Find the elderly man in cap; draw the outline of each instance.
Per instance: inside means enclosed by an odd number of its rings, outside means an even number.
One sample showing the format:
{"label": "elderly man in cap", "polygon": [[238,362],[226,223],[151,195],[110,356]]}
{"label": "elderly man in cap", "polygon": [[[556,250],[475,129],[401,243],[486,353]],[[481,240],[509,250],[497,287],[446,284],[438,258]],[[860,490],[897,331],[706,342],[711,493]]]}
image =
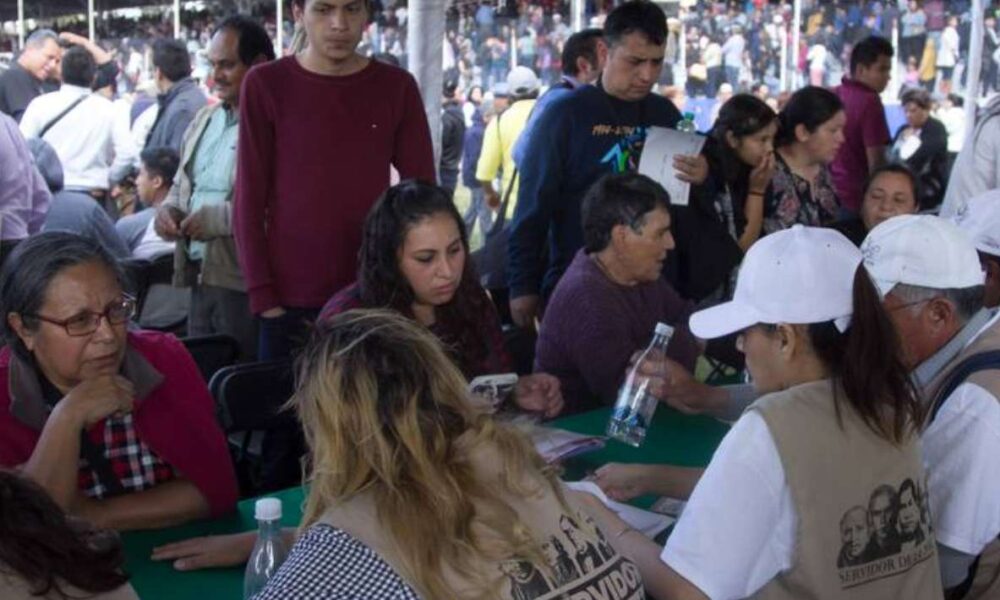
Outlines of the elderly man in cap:
{"label": "elderly man in cap", "polygon": [[887,220],[873,229],[862,245],[865,265],[882,293],[885,306],[903,344],[905,358],[928,409],[923,436],[924,461],[928,468],[930,503],[945,589],[963,591],[963,598],[1000,598],[1000,460],[1000,328],[996,309],[983,308],[984,276],[977,251],[967,234],[946,220],[931,216],[906,215]]}
{"label": "elderly man in cap", "polygon": [[[483,136],[483,144],[476,170],[476,177],[483,189],[487,205],[494,209],[498,209],[502,203],[501,193],[509,198],[506,210],[507,217],[512,217],[517,197],[516,167],[512,155],[512,149],[525,126],[537,100],[541,82],[529,67],[519,66],[511,70],[507,78],[507,84],[511,100],[511,106],[488,125]],[[493,188],[493,180],[497,177],[498,169],[502,171],[501,191]]]}
{"label": "elderly man in cap", "polygon": [[979,254],[980,263],[986,275],[985,291],[983,303],[986,308],[995,308],[1000,306],[1000,190],[993,190],[976,196],[960,207],[952,220],[970,236]]}

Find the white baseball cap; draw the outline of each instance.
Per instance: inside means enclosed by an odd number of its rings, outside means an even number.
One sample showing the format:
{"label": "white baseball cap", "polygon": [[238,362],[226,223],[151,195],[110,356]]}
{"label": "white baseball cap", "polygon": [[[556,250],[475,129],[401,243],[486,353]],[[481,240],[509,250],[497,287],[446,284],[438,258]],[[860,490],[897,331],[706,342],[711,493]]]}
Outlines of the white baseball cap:
{"label": "white baseball cap", "polygon": [[853,311],[853,282],[862,257],[856,246],[836,230],[795,225],[790,229],[771,234],[757,241],[747,253],[741,266],[733,300],[693,314],[690,320],[690,330],[700,338],[709,339],[731,334],[760,323],[808,324],[835,321],[841,332],[846,329]]}
{"label": "white baseball cap", "polygon": [[871,230],[861,246],[865,265],[883,297],[898,283],[934,289],[961,289],[984,284],[985,279],[975,248],[967,235],[955,225],[942,218],[929,215],[900,215],[884,221]]}
{"label": "white baseball cap", "polygon": [[511,94],[517,96],[528,94],[539,90],[541,84],[537,76],[532,69],[524,66],[517,66],[510,71],[506,80]]}
{"label": "white baseball cap", "polygon": [[1000,257],[1000,189],[983,193],[962,204],[952,219],[971,239],[976,249],[981,252],[995,256]]}

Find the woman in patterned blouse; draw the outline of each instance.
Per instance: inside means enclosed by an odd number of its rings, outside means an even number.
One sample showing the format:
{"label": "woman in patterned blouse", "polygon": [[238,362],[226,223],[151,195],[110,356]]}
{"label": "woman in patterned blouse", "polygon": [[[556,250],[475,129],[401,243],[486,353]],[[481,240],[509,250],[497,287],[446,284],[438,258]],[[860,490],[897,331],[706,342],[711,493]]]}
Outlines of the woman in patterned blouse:
{"label": "woman in patterned blouse", "polygon": [[817,87],[806,87],[793,94],[779,116],[780,126],[776,141],[776,168],[765,198],[764,231],[770,233],[788,228],[795,224],[810,226],[826,226],[837,219],[840,206],[829,171],[828,165],[833,161],[844,139],[843,129],[846,123],[846,117],[841,100],[830,91]]}

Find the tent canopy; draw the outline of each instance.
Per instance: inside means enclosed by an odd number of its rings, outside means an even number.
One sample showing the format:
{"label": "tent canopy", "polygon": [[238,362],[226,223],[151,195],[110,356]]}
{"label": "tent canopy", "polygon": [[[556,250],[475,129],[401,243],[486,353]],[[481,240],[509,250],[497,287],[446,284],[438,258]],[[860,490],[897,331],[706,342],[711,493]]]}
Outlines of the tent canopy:
{"label": "tent canopy", "polygon": [[[47,0],[41,1],[25,0],[24,5],[24,19],[48,19],[67,15],[87,13],[87,0]],[[94,7],[96,12],[147,6],[159,6],[170,7],[173,3],[163,0],[94,0]],[[0,22],[13,21],[17,20],[17,0],[0,0]]]}

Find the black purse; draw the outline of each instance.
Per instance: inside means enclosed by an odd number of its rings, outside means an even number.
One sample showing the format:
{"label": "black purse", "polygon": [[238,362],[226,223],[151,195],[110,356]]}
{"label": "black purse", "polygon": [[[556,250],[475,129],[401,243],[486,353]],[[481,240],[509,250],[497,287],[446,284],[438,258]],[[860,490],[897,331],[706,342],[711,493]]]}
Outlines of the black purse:
{"label": "black purse", "polygon": [[[480,284],[486,289],[504,289],[508,287],[507,282],[509,228],[506,217],[507,209],[512,191],[518,178],[518,170],[515,166],[508,188],[504,192],[498,215],[490,230],[486,232],[483,246],[471,254],[480,278]],[[503,147],[500,135],[500,117],[497,117],[497,135],[500,140],[501,153]]]}

